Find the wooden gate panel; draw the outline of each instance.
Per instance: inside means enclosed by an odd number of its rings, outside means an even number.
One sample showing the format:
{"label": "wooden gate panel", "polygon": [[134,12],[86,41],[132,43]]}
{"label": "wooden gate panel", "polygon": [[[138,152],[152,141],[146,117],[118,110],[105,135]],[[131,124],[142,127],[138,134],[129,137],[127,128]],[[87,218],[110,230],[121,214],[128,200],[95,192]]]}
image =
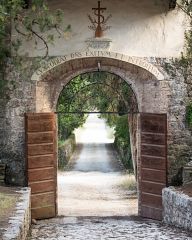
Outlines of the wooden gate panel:
{"label": "wooden gate panel", "polygon": [[141,142],[147,144],[154,144],[154,145],[156,144],[161,145],[165,145],[165,138],[163,134],[162,135],[158,134],[160,135],[156,135],[149,133],[142,133],[141,138]]}
{"label": "wooden gate panel", "polygon": [[159,195],[161,194],[163,187],[164,189],[164,184],[160,183],[156,183],[148,181],[142,181],[142,191],[145,192]]}
{"label": "wooden gate panel", "polygon": [[152,114],[142,113],[140,116],[140,149],[139,172],[140,210],[140,215],[145,217],[158,220],[162,220],[162,188],[166,187],[167,181],[167,173],[166,175],[167,167],[167,118],[166,114]]}
{"label": "wooden gate panel", "polygon": [[28,168],[31,169],[37,168],[50,167],[54,165],[55,160],[55,156],[54,154],[50,154],[48,155],[32,156],[28,156]]}
{"label": "wooden gate panel", "polygon": [[142,168],[149,168],[161,170],[166,170],[166,163],[164,158],[160,157],[148,156],[144,156],[143,154],[142,159]]}
{"label": "wooden gate panel", "polygon": [[142,172],[141,174],[142,178],[142,182],[147,180],[150,181],[155,182],[166,183],[166,174],[164,170],[163,171],[159,170],[147,169],[142,168]]}
{"label": "wooden gate panel", "polygon": [[55,186],[55,182],[52,180],[47,180],[45,181],[40,182],[42,183],[38,182],[37,183],[35,182],[30,184],[32,194],[33,193],[40,193],[44,191],[46,192],[50,192],[54,191]]}
{"label": "wooden gate panel", "polygon": [[53,179],[55,176],[55,169],[53,167],[47,168],[42,167],[44,168],[40,169],[28,169],[28,180],[30,184],[33,182],[47,180]]}
{"label": "wooden gate panel", "polygon": [[32,218],[37,219],[42,219],[46,218],[55,217],[57,213],[57,149],[56,122],[55,113],[31,113],[26,115],[26,148],[28,172],[28,184],[31,188],[31,210]]}

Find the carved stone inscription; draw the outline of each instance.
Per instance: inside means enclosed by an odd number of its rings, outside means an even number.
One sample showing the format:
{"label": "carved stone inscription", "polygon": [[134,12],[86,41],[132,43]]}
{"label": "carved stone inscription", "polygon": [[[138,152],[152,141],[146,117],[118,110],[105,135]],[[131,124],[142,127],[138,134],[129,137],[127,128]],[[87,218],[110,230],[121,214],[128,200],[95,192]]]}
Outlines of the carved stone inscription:
{"label": "carved stone inscription", "polygon": [[33,74],[32,79],[37,81],[40,80],[43,75],[48,74],[50,70],[70,60],[83,58],[96,57],[103,57],[120,60],[121,61],[130,63],[138,66],[145,69],[150,72],[159,80],[163,80],[164,78],[162,74],[156,67],[149,63],[139,58],[135,57],[128,56],[118,53],[111,52],[105,51],[88,51],[84,52],[76,52],[66,55],[57,57],[53,59],[52,59],[42,66]]}

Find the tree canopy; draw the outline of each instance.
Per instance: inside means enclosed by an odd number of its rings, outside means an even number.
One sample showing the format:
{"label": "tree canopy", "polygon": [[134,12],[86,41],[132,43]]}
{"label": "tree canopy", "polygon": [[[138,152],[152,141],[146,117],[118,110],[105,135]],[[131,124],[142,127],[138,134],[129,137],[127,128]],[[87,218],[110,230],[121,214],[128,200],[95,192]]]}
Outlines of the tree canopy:
{"label": "tree canopy", "polygon": [[[118,76],[107,72],[93,72],[80,75],[71,80],[61,93],[58,102],[57,109],[58,113],[59,137],[60,141],[66,140],[70,136],[74,129],[82,125],[85,121],[87,116],[81,113],[82,112],[92,111],[103,112],[114,112],[120,114],[101,114],[100,117],[104,118],[107,124],[114,129],[115,143],[117,149],[121,149],[122,157],[122,161],[127,169],[133,169],[131,157],[130,141],[129,136],[128,117],[126,113],[138,112],[136,98],[130,86],[122,79]],[[76,114],[72,114],[70,113],[76,112]]]}
{"label": "tree canopy", "polygon": [[[137,112],[137,102],[134,94],[132,90],[128,84],[122,79],[118,76],[105,72],[94,72],[80,75],[73,79],[63,90],[59,98],[58,102],[57,111],[63,114],[59,114],[60,127],[64,129],[60,131],[66,132],[65,128],[69,131],[67,135],[71,133],[73,129],[79,126],[84,122],[85,118],[83,114],[69,114],[69,112],[80,112],[89,111],[112,112],[118,112],[121,114],[129,112]],[[117,118],[116,114],[112,115],[105,114],[104,117],[105,117],[109,125],[113,126]]]}
{"label": "tree canopy", "polygon": [[[49,51],[49,44],[53,44],[55,36],[62,37],[65,32],[70,30],[70,25],[66,26],[65,29],[62,28],[64,15],[61,10],[51,11],[47,5],[45,0],[33,0],[28,3],[30,1],[22,0],[1,0],[0,3],[0,91],[5,84],[5,71],[8,58],[14,64],[18,64],[19,57],[17,53],[21,46],[23,41],[32,41],[35,47],[37,47],[39,43],[43,44],[44,48],[40,50],[44,52],[44,58],[48,57]],[[14,31],[16,36],[13,37]],[[19,62],[22,64],[22,61]]]}

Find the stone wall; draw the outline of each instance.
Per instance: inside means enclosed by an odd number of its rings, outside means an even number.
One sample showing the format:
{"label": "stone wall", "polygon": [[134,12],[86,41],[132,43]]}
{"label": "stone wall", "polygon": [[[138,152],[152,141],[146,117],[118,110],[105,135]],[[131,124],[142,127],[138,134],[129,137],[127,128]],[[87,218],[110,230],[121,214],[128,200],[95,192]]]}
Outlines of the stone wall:
{"label": "stone wall", "polygon": [[[132,64],[108,58],[98,58],[93,57],[88,59],[76,59],[66,62],[51,70],[47,78],[42,78],[37,82],[31,79],[36,67],[36,59],[31,59],[27,58],[23,59],[24,66],[18,69],[9,64],[7,71],[7,79],[9,83],[9,88],[5,91],[4,96],[0,96],[0,161],[7,164],[6,181],[8,184],[27,185],[26,178],[25,138],[25,119],[24,117],[26,112],[38,112],[55,111],[58,97],[64,86],[75,76],[83,72],[92,71],[97,70],[97,61],[102,60],[102,70],[116,74],[123,78],[132,87],[137,99],[140,112],[163,113],[168,113],[168,164],[169,184],[177,185],[180,180],[178,181],[180,169],[191,159],[192,153],[192,141],[191,132],[186,128],[185,119],[185,112],[188,99],[188,93],[187,89],[188,85],[180,74],[176,79],[167,75],[162,69],[162,62],[158,58],[144,59],[158,68],[164,74],[164,80],[158,80],[148,71]],[[132,140],[135,146],[137,143],[136,135],[132,128],[133,137]],[[137,148],[132,148],[134,151],[134,155],[137,154]],[[15,87],[12,83],[10,82],[15,82]]]}
{"label": "stone wall", "polygon": [[192,161],[191,161],[187,164],[185,164],[187,165],[183,167],[183,177],[182,175],[183,179],[183,185],[185,185],[192,182]]}
{"label": "stone wall", "polygon": [[26,112],[35,112],[35,100],[36,96],[35,89],[35,83],[31,81],[31,75],[35,68],[31,60],[25,58],[22,62],[22,66],[15,67],[12,63],[8,64],[6,75],[7,83],[4,90],[4,95],[0,94],[0,163],[3,163],[7,165],[6,172],[6,178],[5,180],[7,184],[26,186],[26,174],[25,145],[25,116],[24,118]]}
{"label": "stone wall", "polygon": [[9,225],[4,234],[2,240],[25,240],[29,230],[31,222],[31,201],[30,196],[31,198],[31,192],[29,188],[24,188],[17,192],[21,195],[18,200],[15,211],[14,211],[12,216],[9,220]]}
{"label": "stone wall", "polygon": [[[168,7],[170,1],[154,0],[133,1],[129,0],[121,1],[117,0],[109,1],[102,1],[102,5],[107,8],[105,15],[113,14],[108,23],[111,28],[105,32],[101,42],[109,39],[109,46],[103,49],[94,37],[94,32],[88,28],[90,22],[87,14],[93,15],[92,9],[98,2],[91,0],[75,1],[65,1],[57,0],[48,2],[51,9],[64,9],[64,22],[61,28],[65,29],[66,25],[71,23],[71,32],[66,32],[60,37],[55,37],[54,45],[49,45],[49,56],[53,60],[48,76],[40,75],[39,81],[31,80],[34,72],[40,65],[35,57],[45,55],[44,48],[39,41],[36,47],[33,41],[23,41],[19,54],[28,58],[22,58],[22,67],[16,68],[9,64],[7,71],[8,88],[0,98],[0,162],[7,164],[6,180],[7,184],[26,185],[25,130],[24,113],[29,112],[38,112],[55,111],[58,97],[62,89],[72,78],[81,73],[98,70],[98,62],[101,62],[101,70],[110,72],[118,75],[131,85],[137,99],[140,112],[163,113],[168,113],[168,161],[169,183],[178,185],[180,176],[180,170],[190,159],[192,155],[191,147],[192,143],[191,132],[185,127],[185,106],[192,97],[191,92],[191,79],[186,80],[180,75],[175,78],[167,75],[163,70],[163,58],[179,57],[184,45],[184,35],[186,19],[182,11],[177,8],[170,11]],[[136,130],[132,129],[131,141],[132,145],[132,155],[137,156],[137,138]],[[67,61],[55,67],[53,56],[57,56]],[[157,78],[152,72],[157,72],[165,78]],[[18,37],[13,28],[13,39]],[[125,57],[133,62],[130,63],[123,61]],[[88,43],[94,45],[95,40],[97,47],[86,44]],[[119,59],[112,59],[112,55]],[[91,56],[87,60],[85,56]]]}
{"label": "stone wall", "polygon": [[164,222],[171,225],[184,228],[184,229],[188,230],[192,230],[192,198],[184,194],[182,194],[182,192],[177,191],[172,187],[168,187],[170,188],[164,188],[163,191],[163,205],[164,213],[163,211]]}
{"label": "stone wall", "polygon": [[170,76],[166,84],[170,85],[170,92],[168,96],[169,101],[168,114],[168,162],[169,184],[177,186],[182,184],[182,168],[191,160],[192,154],[192,138],[191,131],[187,128],[186,121],[186,106],[188,102],[188,92],[187,94],[188,85],[185,80],[183,76],[178,72],[176,77]]}

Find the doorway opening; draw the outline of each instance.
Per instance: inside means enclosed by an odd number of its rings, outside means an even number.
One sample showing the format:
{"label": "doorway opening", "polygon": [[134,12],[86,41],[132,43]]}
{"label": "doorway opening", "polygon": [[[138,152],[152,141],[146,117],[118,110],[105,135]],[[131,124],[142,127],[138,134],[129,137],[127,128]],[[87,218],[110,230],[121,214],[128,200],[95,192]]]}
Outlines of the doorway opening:
{"label": "doorway opening", "polygon": [[[138,212],[140,216],[160,220],[162,220],[162,189],[166,186],[167,180],[167,118],[166,109],[160,107],[159,102],[162,102],[161,106],[167,106],[167,99],[158,81],[162,79],[162,75],[152,64],[149,71],[140,66],[124,61],[107,57],[87,57],[63,62],[54,67],[48,66],[52,69],[42,73],[42,68],[33,75],[32,79],[38,81],[36,85],[36,107],[34,113],[26,113],[26,142],[27,180],[28,184],[31,188],[31,208],[32,218],[39,219],[49,218],[57,216],[57,121],[57,114],[54,112],[59,112],[60,117],[64,113],[69,116],[73,116],[69,110],[66,111],[57,109],[58,98],[62,91],[72,79],[79,75],[80,81],[83,73],[92,73],[102,74],[98,71],[98,61],[102,60],[102,71],[118,74],[117,79],[121,78],[125,80],[133,94],[130,95],[129,108],[121,109],[124,104],[118,105],[119,100],[114,103],[114,99],[120,100],[124,103],[124,99],[119,96],[116,99],[116,85],[119,81],[113,81],[111,85],[115,91],[113,93],[109,87],[107,91],[103,92],[104,88],[100,88],[100,92],[105,96],[109,96],[102,106],[105,107],[109,103],[117,108],[116,112],[120,113],[111,116],[121,116],[121,113],[128,112],[129,131],[132,160],[134,172],[137,177],[138,195]],[[86,97],[82,99],[80,106],[75,111],[82,116],[82,112],[99,111],[99,107],[83,111],[81,106],[86,106],[93,98]],[[72,104],[75,96],[79,96],[78,91],[74,91],[75,93],[71,99]],[[85,86],[82,93],[88,92],[89,87]],[[96,83],[91,81],[92,89],[95,89]],[[107,117],[114,110],[107,110]],[[96,86],[101,86],[105,81],[105,77],[104,80]],[[96,103],[93,99],[92,104]],[[106,109],[100,112],[106,112]],[[108,121],[108,117],[104,121]],[[98,96],[94,94],[93,97]],[[140,113],[138,115],[138,108]]]}
{"label": "doorway opening", "polygon": [[58,214],[66,216],[124,216],[137,215],[138,210],[137,193],[136,168],[136,161],[133,161],[133,155],[131,149],[131,143],[128,119],[128,115],[138,113],[138,108],[135,95],[130,86],[123,79],[116,75],[106,72],[92,72],[79,75],[70,81],[63,89],[58,100],[57,108],[58,128]]}

